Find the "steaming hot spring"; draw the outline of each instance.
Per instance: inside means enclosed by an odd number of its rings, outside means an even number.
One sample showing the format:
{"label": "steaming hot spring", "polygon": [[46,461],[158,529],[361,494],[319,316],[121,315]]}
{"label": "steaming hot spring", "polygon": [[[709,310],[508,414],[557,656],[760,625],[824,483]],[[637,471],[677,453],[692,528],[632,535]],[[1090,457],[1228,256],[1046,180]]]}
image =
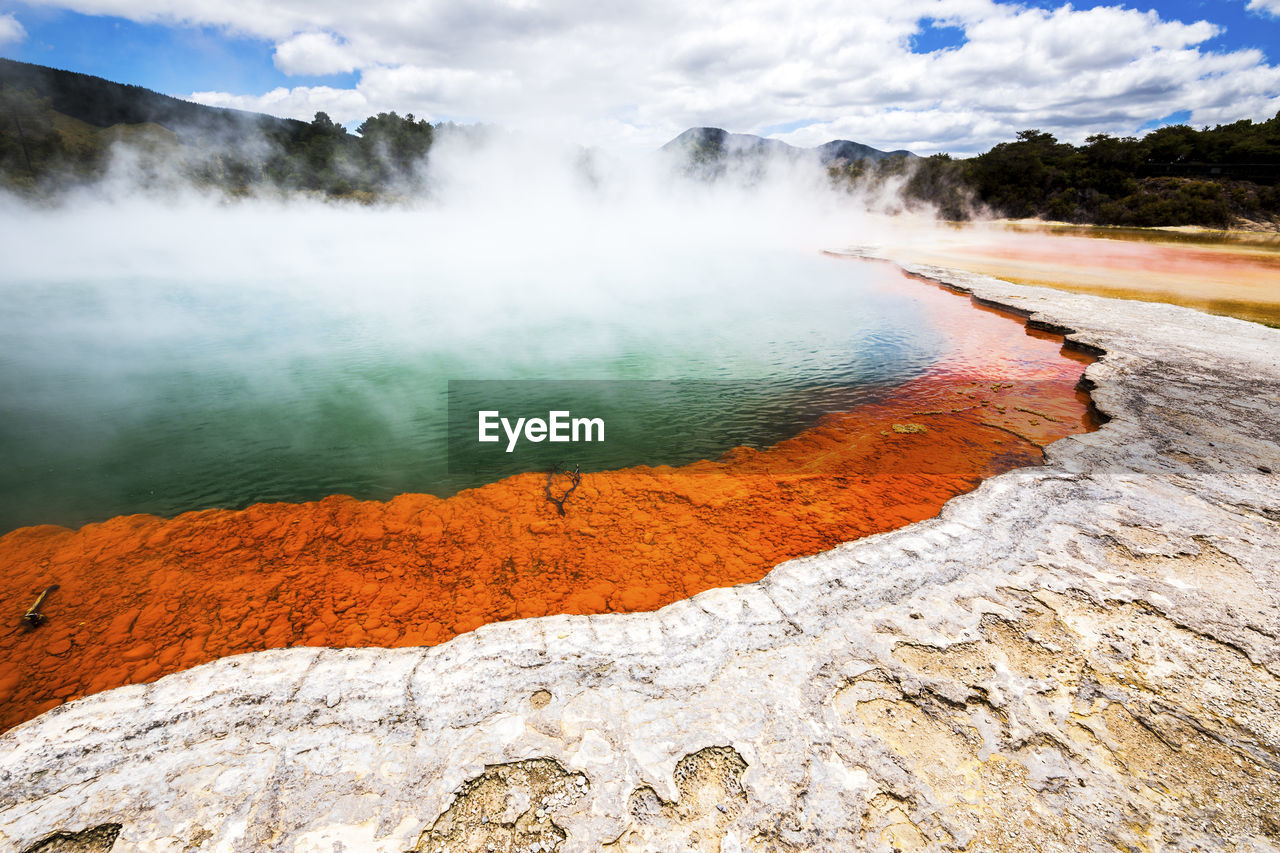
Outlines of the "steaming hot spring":
{"label": "steaming hot spring", "polygon": [[[759,191],[752,198],[579,197],[546,186],[517,201],[375,209],[300,203],[94,202],[9,217],[0,354],[0,581],[6,602],[24,601],[57,584],[42,606],[46,624],[0,638],[4,728],[86,693],[154,678],[225,655],[286,646],[432,645],[487,622],[548,614],[653,609],[709,588],[757,580],[778,562],[935,515],[945,501],[1004,469],[1038,463],[1044,444],[1090,427],[1087,398],[1076,388],[1085,360],[1049,336],[889,266],[823,256],[814,249],[870,237],[871,222]],[[539,444],[532,455],[473,466],[450,453],[450,403],[513,412],[567,393],[575,413],[607,412],[605,441],[588,446]],[[547,474],[554,464],[581,472],[574,489],[567,474]]]}

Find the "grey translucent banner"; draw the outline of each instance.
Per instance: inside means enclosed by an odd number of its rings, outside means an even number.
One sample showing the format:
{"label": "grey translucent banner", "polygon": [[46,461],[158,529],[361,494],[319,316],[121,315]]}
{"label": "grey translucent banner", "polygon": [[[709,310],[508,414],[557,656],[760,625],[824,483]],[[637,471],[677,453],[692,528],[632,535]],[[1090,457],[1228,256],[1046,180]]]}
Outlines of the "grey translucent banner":
{"label": "grey translucent banner", "polygon": [[827,413],[847,411],[874,398],[882,389],[861,384],[786,383],[695,380],[550,381],[546,380],[499,381],[455,380],[448,383],[448,472],[454,476],[496,478],[529,471],[546,471],[557,465],[591,472],[641,465],[679,465],[702,459],[714,459],[735,446],[765,447],[810,427]]}

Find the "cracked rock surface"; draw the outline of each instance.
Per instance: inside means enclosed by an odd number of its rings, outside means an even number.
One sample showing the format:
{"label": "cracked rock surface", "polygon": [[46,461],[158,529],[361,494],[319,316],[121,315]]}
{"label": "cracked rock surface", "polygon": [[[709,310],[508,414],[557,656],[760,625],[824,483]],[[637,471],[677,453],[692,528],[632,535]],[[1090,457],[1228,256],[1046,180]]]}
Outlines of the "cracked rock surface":
{"label": "cracked rock surface", "polygon": [[908,267],[1068,334],[1068,341],[1106,354],[1085,373],[1098,408],[1112,419],[1098,431],[1051,444],[1045,466],[1011,471],[948,503],[940,517],[781,565],[759,583],[711,591],[653,613],[537,619],[491,625],[432,649],[277,650],[225,659],[145,685],[122,688],[65,705],[0,736],[0,851],[558,851],[1040,850],[1280,852],[1280,331],[1166,305],[1121,301],[1020,286],[936,268]]}

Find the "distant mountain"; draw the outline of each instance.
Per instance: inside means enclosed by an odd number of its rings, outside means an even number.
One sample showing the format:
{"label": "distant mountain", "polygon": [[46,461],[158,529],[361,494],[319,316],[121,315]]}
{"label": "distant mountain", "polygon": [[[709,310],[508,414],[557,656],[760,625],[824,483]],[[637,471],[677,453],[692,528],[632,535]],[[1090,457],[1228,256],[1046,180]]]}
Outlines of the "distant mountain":
{"label": "distant mountain", "polygon": [[729,157],[749,159],[776,156],[799,159],[816,155],[823,167],[866,159],[875,162],[897,156],[912,158],[917,155],[905,150],[885,151],[857,142],[846,140],[834,140],[813,148],[800,148],[779,140],[748,134],[730,133],[720,128],[698,127],[688,129],[661,147],[660,151],[689,157],[691,164],[703,165]]}
{"label": "distant mountain", "polygon": [[885,151],[857,142],[846,140],[832,140],[811,150],[817,151],[821,160],[824,165],[829,165],[838,161],[849,162],[865,159],[877,162],[892,157],[917,158],[914,153],[904,149]]}
{"label": "distant mountain", "polygon": [[708,127],[698,127],[688,129],[664,145],[659,150],[673,152],[696,150],[714,151],[726,153],[752,153],[757,152],[790,155],[801,150],[781,141],[748,134],[730,133],[720,128]]}
{"label": "distant mountain", "polygon": [[50,107],[57,112],[98,128],[149,123],[160,125],[191,141],[202,138],[234,136],[254,132],[277,135],[296,134],[306,126],[305,122],[238,110],[210,107],[168,96],[134,85],[122,84],[89,75],[0,58],[0,86],[10,86],[18,90],[33,90],[37,98],[48,98]]}

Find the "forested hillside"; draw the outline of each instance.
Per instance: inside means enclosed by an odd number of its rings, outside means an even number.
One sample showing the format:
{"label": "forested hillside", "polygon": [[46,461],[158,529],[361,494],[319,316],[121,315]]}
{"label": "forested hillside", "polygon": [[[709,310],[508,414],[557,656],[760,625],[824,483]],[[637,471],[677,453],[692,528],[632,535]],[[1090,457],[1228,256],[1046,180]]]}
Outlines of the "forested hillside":
{"label": "forested hillside", "polygon": [[1280,115],[1265,122],[1244,121],[1200,130],[1184,125],[1162,127],[1141,138],[1094,135],[1081,147],[1059,141],[1050,134],[1030,129],[978,156],[960,161],[943,154],[912,162],[888,160],[876,164],[856,163],[831,171],[832,180],[849,188],[896,179],[903,180],[906,199],[935,205],[946,218],[963,219],[983,213],[1016,218],[1037,217],[1067,222],[1135,226],[1198,225],[1225,228],[1245,219],[1275,222],[1280,216]]}
{"label": "forested hillside", "polygon": [[334,196],[370,199],[413,186],[419,179],[418,167],[431,147],[435,129],[426,121],[390,112],[370,117],[352,134],[321,111],[310,123],[254,113],[208,107],[91,76],[0,59],[0,182],[20,192],[44,194],[105,175],[113,143],[127,142],[132,178],[147,182],[182,182],[221,188],[234,194],[259,190],[308,191]]}

